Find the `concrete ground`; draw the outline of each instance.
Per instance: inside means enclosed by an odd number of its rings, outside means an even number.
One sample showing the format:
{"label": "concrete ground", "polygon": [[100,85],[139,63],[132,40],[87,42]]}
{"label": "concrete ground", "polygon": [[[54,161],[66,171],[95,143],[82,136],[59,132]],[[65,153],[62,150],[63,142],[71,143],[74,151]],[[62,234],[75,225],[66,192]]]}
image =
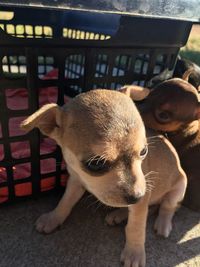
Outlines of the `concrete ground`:
{"label": "concrete ground", "polygon": [[[104,207],[100,207],[93,198],[84,197],[74,209],[71,215],[61,228],[52,234],[48,235],[42,235],[36,232],[34,228],[34,223],[39,215],[52,209],[60,198],[58,196],[52,195],[53,196],[43,197],[38,200],[29,200],[0,208],[0,267],[65,267],[120,267],[119,263],[120,253],[124,244],[124,226],[109,227],[104,224],[104,217],[110,210]],[[146,247],[147,259],[147,267],[200,267],[200,214],[189,210],[185,208],[181,208],[177,213],[174,219],[174,225],[172,233],[168,239],[164,239],[156,236],[153,230],[154,215],[150,217],[148,222]]]}

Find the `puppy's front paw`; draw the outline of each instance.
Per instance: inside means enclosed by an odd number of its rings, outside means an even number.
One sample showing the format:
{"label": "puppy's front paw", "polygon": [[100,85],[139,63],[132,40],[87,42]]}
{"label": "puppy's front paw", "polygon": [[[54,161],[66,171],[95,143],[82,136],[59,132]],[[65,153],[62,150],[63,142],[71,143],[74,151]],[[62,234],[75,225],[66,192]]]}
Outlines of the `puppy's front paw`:
{"label": "puppy's front paw", "polygon": [[128,209],[126,208],[121,208],[116,210],[115,210],[111,212],[105,217],[105,221],[107,225],[113,226],[119,224],[125,220],[127,219],[128,213]]}
{"label": "puppy's front paw", "polygon": [[160,235],[166,238],[168,237],[172,229],[172,224],[171,219],[168,219],[163,216],[162,218],[162,216],[158,216],[156,220],[154,225],[154,229],[158,235]]}
{"label": "puppy's front paw", "polygon": [[125,246],[125,247],[121,254],[121,262],[124,263],[124,267],[145,267],[146,263],[146,257],[144,248],[140,247],[139,249],[138,247],[130,248],[127,246]]}
{"label": "puppy's front paw", "polygon": [[36,230],[41,233],[46,233],[46,234],[50,233],[54,230],[59,226],[63,223],[62,222],[59,217],[58,217],[54,211],[50,211],[52,212],[46,213],[44,214],[39,217],[36,222]]}

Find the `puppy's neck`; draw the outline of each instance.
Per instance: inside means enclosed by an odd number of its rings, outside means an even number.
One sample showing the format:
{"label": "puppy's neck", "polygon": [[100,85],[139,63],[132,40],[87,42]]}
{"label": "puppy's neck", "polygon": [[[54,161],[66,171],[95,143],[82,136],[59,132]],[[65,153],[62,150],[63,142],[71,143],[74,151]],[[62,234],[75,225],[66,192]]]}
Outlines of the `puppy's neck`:
{"label": "puppy's neck", "polygon": [[185,125],[184,126],[183,128],[178,131],[169,133],[167,133],[167,135],[169,139],[180,154],[184,153],[184,152],[197,143],[199,143],[200,141],[200,133],[199,129],[200,125],[200,121],[198,120],[196,120],[192,122]]}

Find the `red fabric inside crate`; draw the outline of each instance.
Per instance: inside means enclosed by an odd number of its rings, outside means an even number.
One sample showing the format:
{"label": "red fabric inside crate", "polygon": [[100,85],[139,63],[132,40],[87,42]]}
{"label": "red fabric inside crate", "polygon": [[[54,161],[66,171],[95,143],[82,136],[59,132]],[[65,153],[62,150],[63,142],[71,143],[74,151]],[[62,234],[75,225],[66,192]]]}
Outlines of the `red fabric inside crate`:
{"label": "red fabric inside crate", "polygon": [[[30,177],[31,173],[31,163],[27,162],[29,163],[17,164],[12,167],[13,175],[14,180],[20,179],[24,179],[24,183],[16,184],[15,187],[15,192],[16,196],[24,196],[32,194],[32,186],[31,182],[26,182],[26,178]],[[6,94],[7,108],[14,110],[22,110],[28,108],[28,94],[27,89],[20,88],[18,89],[7,89]],[[31,156],[30,145],[28,141],[24,141],[22,142],[14,142],[10,144],[11,148],[12,154],[13,159],[17,159],[29,157]],[[39,88],[39,105],[42,106],[45,104],[55,102],[57,101],[57,87],[49,87],[45,88]],[[19,127],[20,124],[24,117],[18,117],[14,118],[11,118],[9,122],[9,136],[20,136],[26,134]],[[41,174],[44,174],[56,171],[56,162],[55,158],[49,158],[40,160]],[[42,138],[40,145],[40,155],[48,154],[56,150],[56,143],[52,140],[48,138]],[[55,186],[55,177],[50,175],[51,176],[41,180],[41,191],[47,191],[53,189]],[[6,186],[0,188],[0,203],[6,201],[8,198],[8,189]],[[7,175],[6,168],[0,166],[0,184],[7,181]],[[43,79],[50,79],[58,77],[58,70],[54,69],[47,74]],[[4,160],[4,146],[0,144],[0,160]],[[64,186],[67,180],[67,174],[61,176],[61,184]],[[62,170],[66,169],[64,161],[63,163],[62,161],[61,166]],[[2,131],[0,126],[0,138],[2,135]],[[66,96],[65,103],[69,100]]]}

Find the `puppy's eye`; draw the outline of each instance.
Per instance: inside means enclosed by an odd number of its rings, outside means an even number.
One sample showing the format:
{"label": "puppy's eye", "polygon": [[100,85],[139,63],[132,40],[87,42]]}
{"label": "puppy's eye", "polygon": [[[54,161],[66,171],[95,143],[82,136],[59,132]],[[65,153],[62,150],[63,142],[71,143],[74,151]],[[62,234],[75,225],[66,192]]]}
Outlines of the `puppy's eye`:
{"label": "puppy's eye", "polygon": [[169,120],[170,116],[168,112],[164,111],[162,112],[160,112],[159,115],[160,119],[165,120]]}
{"label": "puppy's eye", "polygon": [[165,123],[170,121],[171,119],[171,113],[167,111],[157,111],[156,114],[157,119],[161,122]]}
{"label": "puppy's eye", "polygon": [[110,165],[109,161],[104,160],[106,159],[94,158],[96,159],[86,161],[84,164],[86,169],[92,172],[98,173],[102,173],[106,172],[110,169]]}
{"label": "puppy's eye", "polygon": [[141,150],[140,155],[140,156],[143,160],[145,158],[148,152],[148,148],[147,145]]}

